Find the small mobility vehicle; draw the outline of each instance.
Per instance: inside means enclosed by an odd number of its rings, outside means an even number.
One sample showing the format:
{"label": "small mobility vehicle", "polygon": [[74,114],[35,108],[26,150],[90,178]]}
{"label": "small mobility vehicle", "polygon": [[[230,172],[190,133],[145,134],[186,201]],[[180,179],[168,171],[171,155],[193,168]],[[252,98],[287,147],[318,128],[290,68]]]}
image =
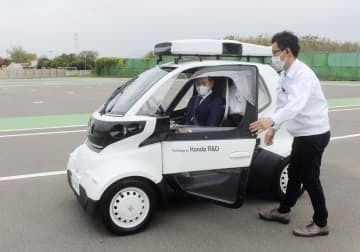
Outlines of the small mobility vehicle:
{"label": "small mobility vehicle", "polygon": [[[264,63],[267,56],[271,56],[271,47],[226,40],[177,40],[158,44],[154,51],[161,61],[163,56],[175,56],[173,61],[153,68],[144,72],[117,88],[106,102],[90,117],[86,141],[70,154],[67,169],[68,182],[83,208],[89,212],[99,214],[106,227],[115,234],[125,235],[140,231],[150,222],[158,206],[167,201],[169,192],[177,192],[210,200],[224,206],[236,208],[242,205],[247,189],[273,191],[280,199],[286,191],[288,158],[290,154],[292,138],[285,130],[279,130],[276,134],[276,140],[272,146],[263,145],[264,132],[258,135],[249,132],[249,124],[261,117],[267,117],[275,108],[276,89],[279,76],[272,67]],[[210,77],[215,81],[213,92],[223,100],[223,114],[221,124],[216,127],[193,125],[180,125],[190,98],[197,95],[195,84],[196,79],[205,76]],[[233,95],[244,97],[246,104],[243,118],[236,122],[229,120],[231,108],[230,99]],[[251,57],[257,57],[261,63],[251,63],[245,60]],[[191,60],[185,60],[185,56],[191,56]],[[204,59],[209,56],[215,59]]]}

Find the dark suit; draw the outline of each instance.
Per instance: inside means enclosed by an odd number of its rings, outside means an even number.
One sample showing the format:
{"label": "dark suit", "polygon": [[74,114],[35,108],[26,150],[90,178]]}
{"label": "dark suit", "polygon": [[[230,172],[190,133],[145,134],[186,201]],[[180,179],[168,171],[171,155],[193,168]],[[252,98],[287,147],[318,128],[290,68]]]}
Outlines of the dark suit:
{"label": "dark suit", "polygon": [[[211,126],[219,126],[221,122],[223,115],[224,110],[223,105],[223,101],[215,93],[211,93],[199,104],[202,98],[201,96],[196,96],[192,97],[187,106],[187,108],[182,124],[188,125]],[[193,109],[195,105],[195,110]],[[195,120],[194,113],[196,118]]]}

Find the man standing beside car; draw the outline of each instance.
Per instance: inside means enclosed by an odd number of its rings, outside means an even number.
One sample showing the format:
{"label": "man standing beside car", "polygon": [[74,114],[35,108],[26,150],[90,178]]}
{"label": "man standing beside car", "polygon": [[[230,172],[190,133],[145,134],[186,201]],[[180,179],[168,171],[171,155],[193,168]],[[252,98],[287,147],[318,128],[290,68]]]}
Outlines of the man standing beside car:
{"label": "man standing beside car", "polygon": [[328,235],[329,229],[327,224],[328,214],[326,206],[325,198],[320,180],[320,170],[322,155],[330,139],[330,129],[328,115],[328,106],[318,79],[312,70],[297,58],[300,48],[297,37],[291,32],[284,31],[274,35],[272,39],[272,63],[276,71],[280,71],[280,78],[277,93],[277,102],[276,109],[272,116],[268,118],[262,118],[257,121],[250,124],[250,130],[257,133],[267,130],[265,137],[265,145],[271,145],[276,131],[282,124],[285,124],[290,134],[294,137],[288,170],[289,179],[286,194],[279,206],[269,210],[259,212],[259,218],[266,220],[275,221],[288,224],[290,220],[290,210],[296,203],[302,183],[309,195],[314,211],[313,220],[310,224],[303,228],[295,229],[292,234],[299,236],[304,236],[309,237],[323,235]]}

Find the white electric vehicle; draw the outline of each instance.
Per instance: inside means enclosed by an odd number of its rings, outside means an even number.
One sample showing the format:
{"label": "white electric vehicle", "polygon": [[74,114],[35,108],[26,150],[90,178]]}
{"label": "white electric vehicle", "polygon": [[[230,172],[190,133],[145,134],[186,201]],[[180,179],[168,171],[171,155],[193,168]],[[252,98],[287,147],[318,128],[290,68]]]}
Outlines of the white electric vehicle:
{"label": "white electric vehicle", "polygon": [[[107,228],[113,233],[122,235],[138,232],[150,222],[158,206],[166,202],[169,192],[176,191],[184,194],[207,199],[227,207],[240,207],[244,200],[247,189],[273,191],[280,199],[286,191],[288,158],[290,154],[292,138],[285,130],[278,130],[273,146],[265,146],[263,142],[264,133],[257,135],[249,132],[249,124],[261,117],[269,116],[275,109],[276,90],[279,76],[268,64],[234,60],[228,60],[227,56],[243,58],[254,57],[261,59],[271,55],[271,47],[226,40],[178,40],[155,45],[155,54],[160,58],[169,55],[174,56],[175,61],[151,68],[116,89],[111,96],[90,118],[87,140],[71,153],[67,168],[68,182],[83,208],[92,213],[98,213]],[[190,97],[197,95],[194,82],[198,77],[209,76],[216,81],[213,90],[223,101],[223,117],[219,127],[208,127],[181,124]],[[246,110],[241,120],[234,122],[229,120],[231,110],[229,101],[232,95],[240,95],[246,98]],[[214,60],[204,60],[211,55]],[[185,60],[185,56],[191,56],[191,60]]]}

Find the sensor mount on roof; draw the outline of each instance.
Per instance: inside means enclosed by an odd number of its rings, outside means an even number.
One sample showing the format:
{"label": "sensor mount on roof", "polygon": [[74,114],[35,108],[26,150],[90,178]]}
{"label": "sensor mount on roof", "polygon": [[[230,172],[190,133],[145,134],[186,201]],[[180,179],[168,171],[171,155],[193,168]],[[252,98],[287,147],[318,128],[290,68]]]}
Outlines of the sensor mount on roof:
{"label": "sensor mount on roof", "polygon": [[252,44],[229,40],[216,40],[196,39],[191,40],[178,40],[161,43],[157,44],[154,49],[155,55],[162,56],[219,56],[240,57],[244,56],[249,57],[264,57],[271,56],[271,47]]}

